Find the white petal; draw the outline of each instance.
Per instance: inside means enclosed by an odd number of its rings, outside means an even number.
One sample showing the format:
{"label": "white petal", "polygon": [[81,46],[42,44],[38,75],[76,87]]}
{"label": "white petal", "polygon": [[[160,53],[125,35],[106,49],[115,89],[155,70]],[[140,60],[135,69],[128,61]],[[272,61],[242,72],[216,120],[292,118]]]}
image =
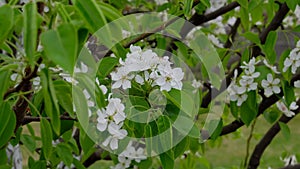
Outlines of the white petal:
{"label": "white petal", "polygon": [[107,147],[110,142],[111,142],[112,136],[110,136],[101,144],[106,147]]}
{"label": "white petal", "polygon": [[97,129],[102,132],[106,130],[107,126],[107,122],[103,123],[97,123]]}
{"label": "white petal", "polygon": [[113,151],[114,150],[118,149],[118,139],[114,138],[112,138],[110,143],[110,147]]}
{"label": "white petal", "polygon": [[271,90],[275,91],[273,92],[277,94],[280,93],[281,90],[280,89],[278,86],[273,86],[273,89]]}
{"label": "white petal", "polygon": [[118,112],[120,113],[116,113],[113,117],[113,118],[117,125],[118,123],[119,125],[119,123],[124,121],[125,119],[126,118],[124,113],[122,112]]}
{"label": "white petal", "polygon": [[120,80],[118,81],[117,81],[112,85],[112,89],[116,89],[121,87],[122,83],[122,81]]}
{"label": "white petal", "polygon": [[300,80],[298,80],[294,82],[294,87],[299,88],[300,88]]}
{"label": "white petal", "polygon": [[295,103],[297,102],[292,102],[290,106],[289,107],[290,110],[296,110],[299,106]]}
{"label": "white petal", "polygon": [[267,81],[271,83],[273,82],[273,78],[272,74],[269,73],[267,76]]}
{"label": "white petal", "polygon": [[264,93],[266,97],[270,97],[273,93],[272,89],[270,88],[266,88],[264,92]]}

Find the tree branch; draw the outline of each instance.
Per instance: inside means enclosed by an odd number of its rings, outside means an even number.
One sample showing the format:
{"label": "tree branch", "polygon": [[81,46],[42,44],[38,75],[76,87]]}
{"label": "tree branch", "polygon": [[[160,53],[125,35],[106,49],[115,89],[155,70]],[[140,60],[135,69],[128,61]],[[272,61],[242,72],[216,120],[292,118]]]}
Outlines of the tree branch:
{"label": "tree branch", "polygon": [[[276,135],[279,133],[280,129],[279,122],[286,123],[287,123],[292,119],[299,113],[300,109],[299,107],[298,109],[293,112],[295,112],[295,116],[291,117],[288,117],[284,115],[282,115],[278,122],[273,125],[264,136],[256,146],[251,156],[249,163],[248,169],[255,169],[259,166],[261,157],[265,150],[269,145]],[[297,105],[299,105],[300,103],[300,101],[297,101]]]}
{"label": "tree branch", "polygon": [[[26,116],[23,118],[22,125],[30,124],[28,123],[35,122],[40,122],[41,118],[41,117]],[[62,115],[61,117],[60,115],[60,120],[67,120],[76,121],[78,120],[71,117]],[[50,118],[48,117],[42,117],[48,120],[50,120]]]}

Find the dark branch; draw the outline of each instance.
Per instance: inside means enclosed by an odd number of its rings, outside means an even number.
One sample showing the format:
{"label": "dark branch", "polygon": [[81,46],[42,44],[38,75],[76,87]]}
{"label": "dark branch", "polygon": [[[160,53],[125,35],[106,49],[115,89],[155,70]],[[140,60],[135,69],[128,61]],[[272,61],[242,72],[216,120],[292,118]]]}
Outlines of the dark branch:
{"label": "dark branch", "polygon": [[[32,122],[39,122],[41,119],[41,117],[35,117],[29,116],[25,116],[23,119],[22,125],[24,125],[28,124]],[[68,116],[62,116],[61,115],[60,120],[68,120],[77,121],[77,119],[72,118]],[[50,118],[48,117],[42,117],[48,120],[50,120]]]}
{"label": "dark branch", "polygon": [[[273,125],[259,142],[255,147],[250,159],[248,169],[255,169],[259,166],[261,157],[265,150],[269,145],[276,135],[279,133],[280,129],[279,122],[286,123],[287,123],[296,116],[299,112],[300,108],[299,107],[296,111],[295,109],[295,116],[291,117],[288,117],[284,115],[282,115],[278,122]],[[300,103],[300,101],[298,101],[297,104],[298,106]]]}

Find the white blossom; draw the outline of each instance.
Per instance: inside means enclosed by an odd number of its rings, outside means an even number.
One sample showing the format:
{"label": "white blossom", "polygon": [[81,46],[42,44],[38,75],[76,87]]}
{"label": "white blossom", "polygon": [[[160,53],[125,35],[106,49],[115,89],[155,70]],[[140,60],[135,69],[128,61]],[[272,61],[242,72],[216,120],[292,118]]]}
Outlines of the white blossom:
{"label": "white blossom", "polygon": [[266,97],[269,97],[274,93],[278,94],[281,91],[279,86],[280,80],[277,78],[274,79],[272,75],[272,74],[269,73],[267,76],[267,80],[262,80],[262,83],[261,84],[264,89],[264,93]]}
{"label": "white blossom", "polygon": [[296,73],[297,69],[300,65],[300,49],[298,48],[294,48],[290,53],[288,57],[284,60],[284,65],[283,72],[286,72],[291,66],[291,71],[294,75]]}
{"label": "white blossom", "polygon": [[297,106],[296,102],[292,102],[289,107],[288,109],[284,103],[279,101],[279,102],[276,103],[277,106],[279,110],[283,112],[287,117],[291,117],[295,115],[296,114],[292,111],[290,110],[296,110],[298,108],[298,104]]}
{"label": "white blossom", "polygon": [[127,135],[128,134],[126,130],[125,129],[121,129],[121,126],[114,123],[110,123],[108,126],[108,131],[111,135],[107,137],[105,141],[101,144],[103,144],[103,146],[107,147],[109,144],[109,147],[113,150],[119,149],[118,148],[118,141],[125,138]]}
{"label": "white blossom", "polygon": [[292,156],[289,156],[285,158],[284,159],[280,158],[283,162],[284,160],[285,166],[296,165],[297,163],[297,159],[295,155],[290,155]]}
{"label": "white blossom", "polygon": [[217,37],[211,34],[207,34],[209,35],[207,36],[210,41],[211,43],[212,41],[212,44],[220,48],[223,48],[223,44],[221,43]]}
{"label": "white blossom", "polygon": [[123,156],[118,156],[118,159],[119,163],[115,166],[109,168],[113,169],[125,169],[130,167],[131,161],[131,160]]}
{"label": "white blossom", "polygon": [[124,90],[130,88],[131,88],[131,80],[133,79],[134,75],[130,75],[129,76],[128,71],[125,67],[121,67],[116,71],[118,72],[112,72],[111,75],[112,80],[116,82],[112,85],[113,90],[115,88],[120,88],[122,85],[122,87]]}
{"label": "white blossom", "polygon": [[246,88],[237,86],[238,85],[233,85],[230,90],[230,100],[233,101],[237,101],[237,106],[241,106],[243,102],[247,100],[248,96],[245,92],[246,92]]}
{"label": "white blossom", "polygon": [[276,66],[274,66],[270,65],[266,59],[264,59],[263,62],[267,67],[271,69],[274,73],[279,74],[281,73],[278,71]]}
{"label": "white blossom", "polygon": [[294,87],[299,88],[300,88],[300,80],[298,80],[294,82]]}

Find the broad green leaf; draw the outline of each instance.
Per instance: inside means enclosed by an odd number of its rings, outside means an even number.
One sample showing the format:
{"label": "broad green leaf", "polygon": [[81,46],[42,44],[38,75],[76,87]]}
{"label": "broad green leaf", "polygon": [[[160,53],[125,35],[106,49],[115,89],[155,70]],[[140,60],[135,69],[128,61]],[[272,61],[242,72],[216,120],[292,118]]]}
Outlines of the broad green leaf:
{"label": "broad green leaf", "polygon": [[173,149],[174,153],[174,159],[175,159],[184,153],[186,149],[189,144],[189,137],[187,137],[183,138]]}
{"label": "broad green leaf", "polygon": [[162,151],[164,152],[168,150],[168,149],[172,147],[173,143],[173,136],[171,123],[168,117],[166,116],[161,116],[157,119],[156,123],[158,128],[159,134],[159,145]]}
{"label": "broad green leaf", "polygon": [[173,169],[174,167],[174,159],[170,157],[168,153],[163,153],[158,156],[160,156],[160,160],[162,164],[163,169]]}
{"label": "broad green leaf", "polygon": [[0,150],[0,166],[3,165],[5,165],[7,162],[7,157],[6,150],[7,149],[3,148],[1,149]]}
{"label": "broad green leaf", "polygon": [[239,110],[237,105],[236,102],[230,101],[230,105],[231,115],[232,113],[233,117],[238,118],[238,110]]}
{"label": "broad green leaf", "polygon": [[208,131],[210,135],[210,137],[212,140],[216,140],[221,133],[222,131],[223,123],[222,119],[220,120],[211,120],[209,123]]}
{"label": "broad green leaf", "polygon": [[59,108],[57,104],[57,101],[51,78],[48,70],[44,69],[43,70],[41,73],[41,76],[42,90],[44,98],[45,110],[46,114],[50,117],[50,121],[52,125],[54,131],[58,136],[60,132],[60,125],[61,127],[60,118],[60,113]]}
{"label": "broad green leaf", "polygon": [[7,144],[7,143],[11,137],[14,133],[14,131],[16,124],[16,119],[15,114],[10,106],[7,102],[2,102],[4,103],[0,104],[0,125],[1,123],[0,132],[0,149]]}
{"label": "broad green leaf", "polygon": [[14,13],[13,9],[9,6],[7,5],[3,5],[5,6],[0,7],[0,21],[1,19],[0,26],[0,47],[5,40],[12,29],[13,28],[14,20]]}
{"label": "broad green leaf", "polygon": [[58,155],[65,164],[70,167],[71,163],[72,165],[73,158],[72,151],[71,146],[70,148],[67,144],[63,143],[61,143],[56,146],[56,150]]}
{"label": "broad green leaf", "polygon": [[110,57],[106,57],[102,59],[101,60],[99,64],[98,73],[99,76],[103,78],[107,76],[114,68],[119,62],[117,58]]}
{"label": "broad green leaf", "polygon": [[240,7],[247,8],[248,8],[248,0],[237,0],[237,2],[242,6]]}
{"label": "broad green leaf", "polygon": [[243,36],[247,39],[256,44],[260,44],[260,40],[257,34],[256,34],[252,32],[247,32],[241,35]]}
{"label": "broad green leaf", "polygon": [[287,0],[285,1],[288,7],[293,11],[295,11],[297,4],[298,3],[297,0]]}
{"label": "broad green leaf", "polygon": [[20,139],[24,145],[28,148],[29,151],[34,152],[36,147],[35,139],[31,136],[26,134],[22,134],[24,135],[21,135],[21,139]]}
{"label": "broad green leaf", "polygon": [[266,57],[270,63],[270,64],[274,64],[276,61],[276,56],[277,56],[275,51],[275,47],[277,39],[277,32],[273,31],[271,31],[268,35],[264,46],[263,47],[263,51],[265,52],[266,56]]}
{"label": "broad green leaf", "polygon": [[249,16],[249,12],[248,8],[242,7],[240,9],[240,14],[241,22],[243,26],[246,31],[249,31],[250,27]]}
{"label": "broad green leaf", "polygon": [[39,160],[35,162],[32,166],[32,167],[29,168],[31,169],[43,169],[47,168],[46,165],[47,167],[47,162],[44,160]]}
{"label": "broad green leaf", "polygon": [[50,124],[45,118],[41,118],[40,126],[41,130],[42,147],[42,151],[44,155],[45,158],[48,159],[49,159],[50,156],[52,152],[52,138],[53,138],[52,134],[52,130]]}
{"label": "broad green leaf", "polygon": [[58,30],[50,30],[46,32],[44,32],[41,36],[41,41],[44,47],[45,52],[47,57],[55,63],[62,67],[64,70],[72,74],[75,64],[77,58],[77,54],[78,42],[77,32],[73,25],[69,24],[62,24],[56,29]]}
{"label": "broad green leaf", "polygon": [[240,113],[241,119],[248,127],[250,125],[252,121],[256,118],[258,111],[257,104],[256,99],[257,101],[256,95],[256,91],[250,91],[252,92],[248,92],[248,96],[247,100],[243,103],[240,110],[242,111]]}
{"label": "broad green leaf", "polygon": [[66,82],[61,80],[57,80],[53,82],[54,87],[57,98],[59,104],[70,116],[74,118],[75,116],[73,110],[72,94],[71,85]]}
{"label": "broad green leaf", "polygon": [[35,2],[29,2],[31,3],[27,3],[24,7],[24,46],[25,52],[30,64],[33,65],[34,65],[35,56],[35,52],[37,43],[37,34],[38,28],[37,23],[37,7]]}
{"label": "broad green leaf", "polygon": [[293,87],[289,84],[290,83],[286,81],[282,81],[282,85],[283,89],[284,97],[288,107],[292,102],[296,100],[295,97],[295,93]]}
{"label": "broad green leaf", "polygon": [[280,111],[271,110],[273,111],[265,111],[263,114],[265,119],[271,124],[272,124],[276,121],[277,121],[281,114],[281,113],[278,112]]}
{"label": "broad green leaf", "polygon": [[90,28],[92,33],[94,33],[102,27],[107,23],[105,18],[102,12],[99,8],[95,1],[96,0],[88,0],[90,1],[82,0],[73,0],[75,6]]}
{"label": "broad green leaf", "polygon": [[279,123],[279,124],[282,134],[286,140],[289,140],[291,135],[289,127],[287,124],[280,122]]}

